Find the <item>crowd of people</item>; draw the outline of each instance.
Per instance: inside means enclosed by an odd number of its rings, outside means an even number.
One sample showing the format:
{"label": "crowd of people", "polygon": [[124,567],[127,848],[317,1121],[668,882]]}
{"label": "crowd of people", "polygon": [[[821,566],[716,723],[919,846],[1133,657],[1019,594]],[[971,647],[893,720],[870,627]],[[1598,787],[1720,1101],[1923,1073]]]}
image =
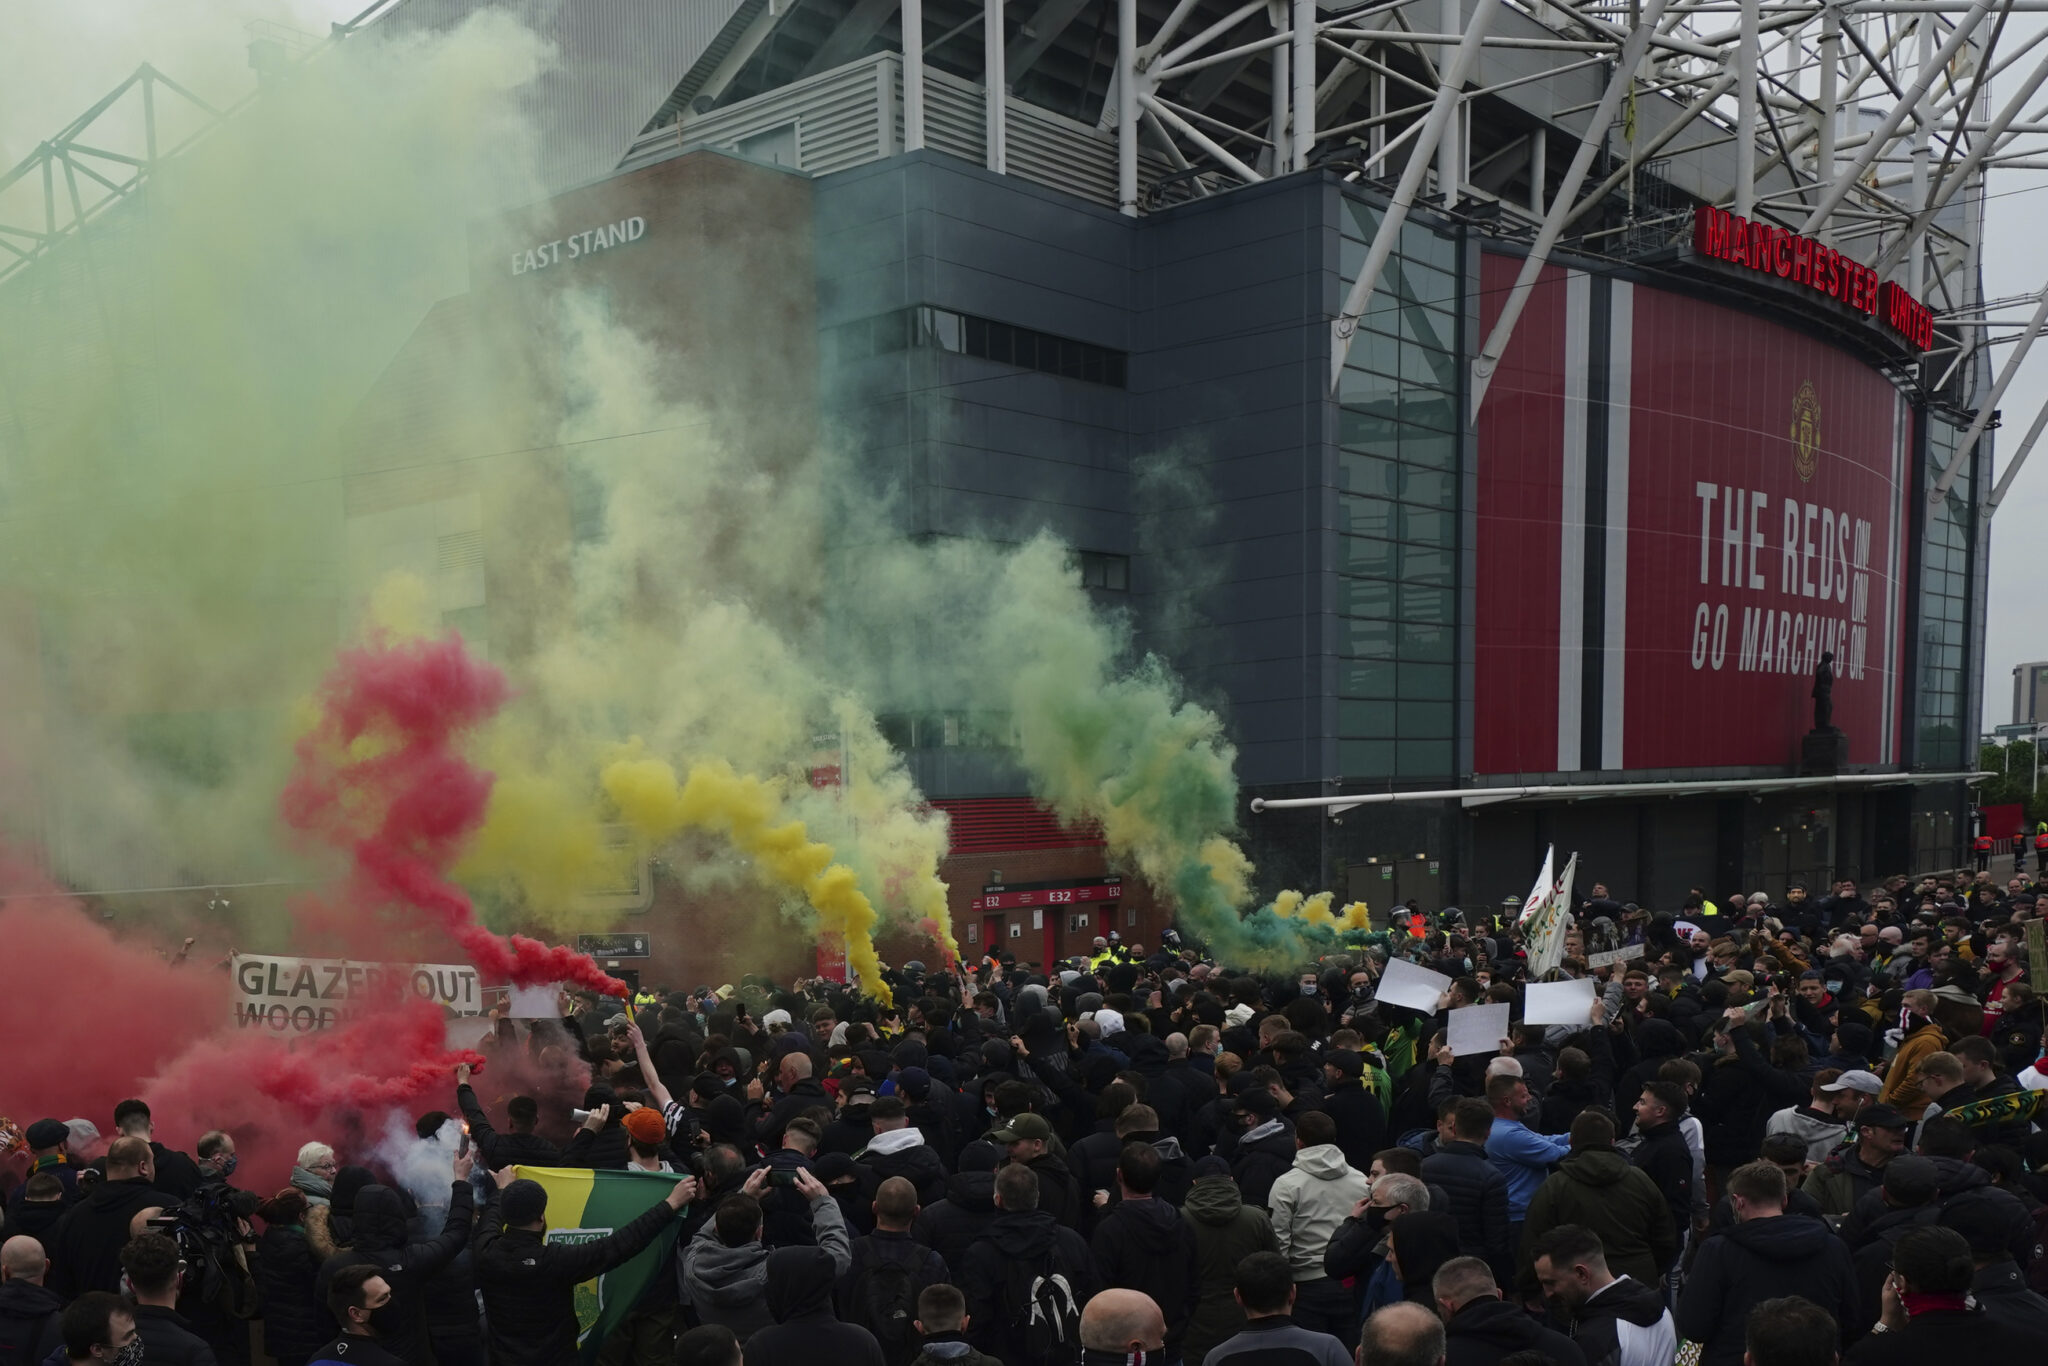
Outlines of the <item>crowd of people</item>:
{"label": "crowd of people", "polygon": [[[503,1093],[502,1068],[454,1070],[442,1109],[415,1118],[423,1139],[462,1128],[444,1183],[422,1194],[349,1133],[308,1133],[283,1189],[242,1191],[233,1133],[180,1134],[191,1155],[160,1142],[142,1101],[115,1104],[110,1144],[84,1119],[23,1125],[0,1226],[0,1366],[736,1366],[1109,1366],[1831,1366],[1892,1366],[1935,1351],[2018,1352],[2048,1344],[2048,1136],[2036,1119],[2048,1072],[2048,1001],[2034,992],[2026,946],[2035,885],[1977,879],[1707,898],[1654,914],[1594,886],[1575,908],[1555,979],[1593,979],[1589,1008],[1571,1025],[1525,1020],[1530,948],[1510,913],[1411,912],[1291,973],[1244,972],[1173,936],[1156,952],[1099,939],[1092,955],[1042,970],[1000,956],[930,974],[914,963],[890,975],[894,1006],[824,981],[651,991],[640,1004],[567,996],[560,1020],[497,1022],[485,1053],[573,1055],[589,1083],[574,1113],[551,1097]],[[551,1240],[547,1188],[520,1168],[667,1172],[666,1197],[621,1227]],[[592,1280],[652,1248],[659,1267],[628,1312],[594,1341]],[[1509,1006],[1507,1036],[1483,1052],[1450,1048],[1450,1012],[1481,1004]],[[1435,1009],[1377,998],[1390,955],[1443,974]]]}

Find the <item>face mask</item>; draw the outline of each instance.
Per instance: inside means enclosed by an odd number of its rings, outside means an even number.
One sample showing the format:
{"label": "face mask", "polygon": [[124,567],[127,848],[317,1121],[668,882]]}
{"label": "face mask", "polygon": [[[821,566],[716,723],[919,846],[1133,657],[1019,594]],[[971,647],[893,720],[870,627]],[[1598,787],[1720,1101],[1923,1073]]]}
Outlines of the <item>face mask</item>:
{"label": "face mask", "polygon": [[1368,1206],[1364,1216],[1365,1225],[1371,1237],[1376,1241],[1384,1232],[1388,1221],[1386,1208],[1377,1206]]}
{"label": "face mask", "polygon": [[138,1333],[123,1350],[112,1359],[111,1366],[141,1366],[144,1355],[144,1344]]}
{"label": "face mask", "polygon": [[389,1302],[370,1313],[369,1325],[378,1338],[390,1338],[397,1334],[402,1325],[396,1311],[396,1303]]}
{"label": "face mask", "polygon": [[220,1176],[224,1179],[232,1176],[238,1167],[238,1155],[230,1154],[223,1160],[218,1169]]}
{"label": "face mask", "polygon": [[1312,996],[1316,994],[1318,988],[1315,983],[1302,983],[1300,987],[1300,994],[1305,997]]}

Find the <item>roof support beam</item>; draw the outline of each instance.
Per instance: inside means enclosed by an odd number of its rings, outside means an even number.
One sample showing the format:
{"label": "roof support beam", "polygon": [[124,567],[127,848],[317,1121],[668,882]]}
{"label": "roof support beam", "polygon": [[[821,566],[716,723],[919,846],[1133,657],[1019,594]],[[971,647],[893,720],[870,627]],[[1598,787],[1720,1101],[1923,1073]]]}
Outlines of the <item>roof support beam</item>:
{"label": "roof support beam", "polygon": [[[1006,67],[1013,85],[1034,67],[1043,55],[1053,47],[1062,35],[1095,0],[1041,0],[1008,48]],[[1106,5],[1115,0],[1099,0]]]}
{"label": "roof support beam", "polygon": [[1947,494],[1965,461],[1977,443],[2034,342],[2048,322],[2048,289],[2044,289],[2037,305],[2014,349],[2001,368],[1989,395],[1980,403],[1971,425],[1928,494],[1929,503],[1939,503]]}
{"label": "roof support beam", "polygon": [[811,56],[799,73],[799,79],[838,67],[860,56],[898,8],[898,0],[857,0],[852,8]]}
{"label": "roof support beam", "polygon": [[1500,0],[1477,0],[1462,41],[1442,80],[1415,146],[1410,151],[1391,203],[1384,214],[1371,247],[1338,317],[1332,321],[1330,391],[1337,390],[1353,337],[1403,225],[1442,136],[1476,61],[1486,34],[1499,8]]}
{"label": "roof support beam", "polygon": [[[1471,409],[1475,421],[1495,371],[1542,270],[1563,231],[1580,188],[1602,146],[1629,89],[1667,0],[1649,0],[1640,21],[1623,47],[1606,88],[1563,178],[1551,207],[1494,326],[1472,366]],[[1753,139],[1744,139],[1754,149]]]}
{"label": "roof support beam", "polygon": [[[1805,235],[1813,236],[1885,149],[1908,117],[1918,113],[1937,75],[1948,67],[1965,45],[1978,24],[1991,9],[1995,0],[1975,0],[1929,64],[1917,73],[1914,85],[1903,99],[1898,100],[1850,168],[1841,173],[1822,189],[1821,200],[1799,230]],[[1999,0],[2009,6],[2014,0]]]}

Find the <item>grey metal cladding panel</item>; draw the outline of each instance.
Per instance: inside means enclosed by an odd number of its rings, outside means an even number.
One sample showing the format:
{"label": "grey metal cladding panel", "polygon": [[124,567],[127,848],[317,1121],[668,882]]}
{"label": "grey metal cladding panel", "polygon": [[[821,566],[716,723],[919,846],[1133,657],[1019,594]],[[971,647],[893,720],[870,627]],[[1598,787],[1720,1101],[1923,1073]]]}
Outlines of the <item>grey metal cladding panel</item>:
{"label": "grey metal cladding panel", "polygon": [[1229,394],[1188,393],[1185,398],[1203,406],[1198,409],[1220,416],[1251,406],[1299,405],[1303,400],[1302,327],[1268,328],[1225,339],[1198,341],[1182,345],[1162,344],[1148,350],[1149,365],[1142,377],[1145,391],[1155,393],[1181,388],[1194,390],[1224,382],[1230,386]]}
{"label": "grey metal cladding panel", "polygon": [[1130,398],[1123,390],[1013,367],[968,356],[939,353],[937,378],[957,399],[982,405],[989,410],[986,420],[992,425],[1007,415],[1015,415],[1031,426],[1041,422],[1062,424],[1060,440],[1070,431],[1086,428],[1112,435],[1120,444],[1128,424]]}
{"label": "grey metal cladding panel", "polygon": [[1203,612],[1206,618],[1222,627],[1277,620],[1299,621],[1305,611],[1312,610],[1304,581],[1303,567],[1298,557],[1287,564],[1262,564],[1256,567],[1266,576],[1212,587],[1203,597]]}
{"label": "grey metal cladding panel", "polygon": [[928,529],[935,533],[1013,542],[1022,541],[1044,529],[1070,544],[1087,547],[1104,547],[1124,544],[1128,518],[1124,513],[1078,508],[1036,500],[936,487],[927,489],[930,509]]}
{"label": "grey metal cladding panel", "polygon": [[[1059,303],[1076,296],[1122,310],[1128,307],[1131,285],[1128,266],[1072,250],[1065,242],[1031,236],[994,222],[969,220],[944,212],[932,213],[933,232],[926,249],[939,260],[1009,277],[1056,295]],[[1121,328],[1116,336],[1088,336],[1085,340],[1125,346],[1127,339]]]}
{"label": "grey metal cladding panel", "polygon": [[1319,780],[1320,768],[1313,760],[1321,739],[1304,725],[1301,736],[1285,741],[1239,745],[1237,775],[1241,785],[1298,784]]}
{"label": "grey metal cladding panel", "polygon": [[906,257],[906,230],[911,220],[908,215],[896,213],[872,218],[817,233],[816,271],[820,279],[834,279],[883,265],[901,265]]}
{"label": "grey metal cladding panel", "polygon": [[371,25],[367,32],[392,36],[450,28],[475,13],[494,11],[515,17],[551,46],[553,53],[527,100],[538,126],[540,169],[547,195],[609,175],[649,119],[740,6],[738,0],[494,0],[407,0]]}
{"label": "grey metal cladding panel", "polygon": [[985,493],[1103,511],[1122,512],[1127,506],[1126,479],[1118,474],[1042,455],[1038,456],[975,449],[942,443],[930,450],[927,479],[932,485],[970,493]]}
{"label": "grey metal cladding panel", "polygon": [[913,263],[913,275],[922,281],[926,302],[1062,336],[1119,349],[1131,348],[1129,310],[1121,303],[1073,292],[1054,282],[1019,277],[1011,264],[999,258],[972,263],[926,255]]}
{"label": "grey metal cladding panel", "polygon": [[925,153],[908,160],[914,172],[918,205],[961,219],[1002,225],[1017,234],[1060,245],[1110,263],[1131,264],[1138,221],[1062,193],[1012,177],[995,175],[979,165],[947,156]]}
{"label": "grey metal cladding panel", "polygon": [[1126,440],[1122,430],[1063,421],[1038,410],[989,406],[978,426],[981,439],[975,443],[979,448],[1015,455],[1053,460],[1077,468],[1115,469],[1121,477]]}
{"label": "grey metal cladding panel", "polygon": [[[1271,537],[1300,537],[1317,529],[1307,510],[1316,504],[1297,487],[1275,491],[1264,491],[1248,497],[1214,500],[1213,505],[1217,514],[1213,532],[1203,539],[1211,543],[1241,542]],[[1296,564],[1300,562],[1299,556],[1285,556],[1279,563]]]}
{"label": "grey metal cladding panel", "polygon": [[1291,661],[1300,661],[1317,653],[1320,639],[1315,617],[1305,619],[1297,615],[1244,622],[1218,629],[1205,643],[1206,658],[1217,664],[1262,662],[1284,667]]}
{"label": "grey metal cladding panel", "polygon": [[1299,273],[1282,279],[1156,303],[1147,313],[1142,330],[1148,339],[1173,339],[1188,342],[1294,326],[1305,327],[1322,320],[1307,318]]}
{"label": "grey metal cladding panel", "polygon": [[1258,662],[1236,662],[1225,664],[1205,665],[1187,670],[1205,687],[1225,690],[1234,701],[1233,707],[1251,703],[1298,698],[1302,692],[1305,669],[1295,669]]}
{"label": "grey metal cladding panel", "polygon": [[1152,449],[1174,452],[1206,467],[1227,461],[1242,461],[1257,467],[1283,455],[1298,455],[1302,421],[1299,403],[1275,404],[1265,410],[1232,412],[1221,417],[1191,420],[1173,396],[1148,395],[1138,400],[1140,411],[1157,410],[1155,420],[1140,429],[1149,430]]}
{"label": "grey metal cladding panel", "polygon": [[817,325],[826,327],[907,306],[917,301],[920,291],[915,285],[907,263],[901,260],[884,260],[857,270],[820,277],[817,282]]}
{"label": "grey metal cladding panel", "polygon": [[1232,699],[1230,734],[1240,747],[1291,744],[1298,744],[1305,738],[1319,738],[1322,729],[1319,723],[1320,697],[1298,697],[1260,701]]}
{"label": "grey metal cladding panel", "polygon": [[1206,298],[1226,280],[1232,288],[1298,283],[1304,275],[1322,264],[1310,247],[1315,238],[1298,226],[1287,233],[1246,241],[1213,241],[1205,249],[1171,261],[1149,261],[1140,281],[1143,304],[1154,308],[1176,302]]}
{"label": "grey metal cladding panel", "polygon": [[1320,471],[1302,458],[1299,414],[1291,414],[1292,421],[1272,421],[1266,424],[1280,439],[1276,447],[1250,454],[1211,459],[1204,467],[1202,476],[1209,498],[1218,503],[1282,491],[1299,494]]}
{"label": "grey metal cladding panel", "polygon": [[913,207],[909,200],[904,167],[899,158],[822,176],[813,184],[814,218],[821,239],[867,223],[886,218],[898,218]]}

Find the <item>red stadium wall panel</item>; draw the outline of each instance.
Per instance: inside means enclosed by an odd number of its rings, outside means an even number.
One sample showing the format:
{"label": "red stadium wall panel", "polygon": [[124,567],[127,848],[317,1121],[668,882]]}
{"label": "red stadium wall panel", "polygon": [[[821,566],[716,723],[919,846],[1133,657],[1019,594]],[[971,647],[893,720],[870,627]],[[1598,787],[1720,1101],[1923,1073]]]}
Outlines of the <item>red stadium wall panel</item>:
{"label": "red stadium wall panel", "polygon": [[[1736,310],[1623,280],[1547,267],[1489,388],[1479,423],[1474,771],[1491,775],[1790,766],[1813,719],[1812,678],[1823,652],[1834,655],[1834,724],[1847,734],[1852,765],[1897,763],[1911,409],[1881,373],[1833,346]],[[1493,323],[1521,265],[1517,257],[1483,257],[1482,335]]]}

